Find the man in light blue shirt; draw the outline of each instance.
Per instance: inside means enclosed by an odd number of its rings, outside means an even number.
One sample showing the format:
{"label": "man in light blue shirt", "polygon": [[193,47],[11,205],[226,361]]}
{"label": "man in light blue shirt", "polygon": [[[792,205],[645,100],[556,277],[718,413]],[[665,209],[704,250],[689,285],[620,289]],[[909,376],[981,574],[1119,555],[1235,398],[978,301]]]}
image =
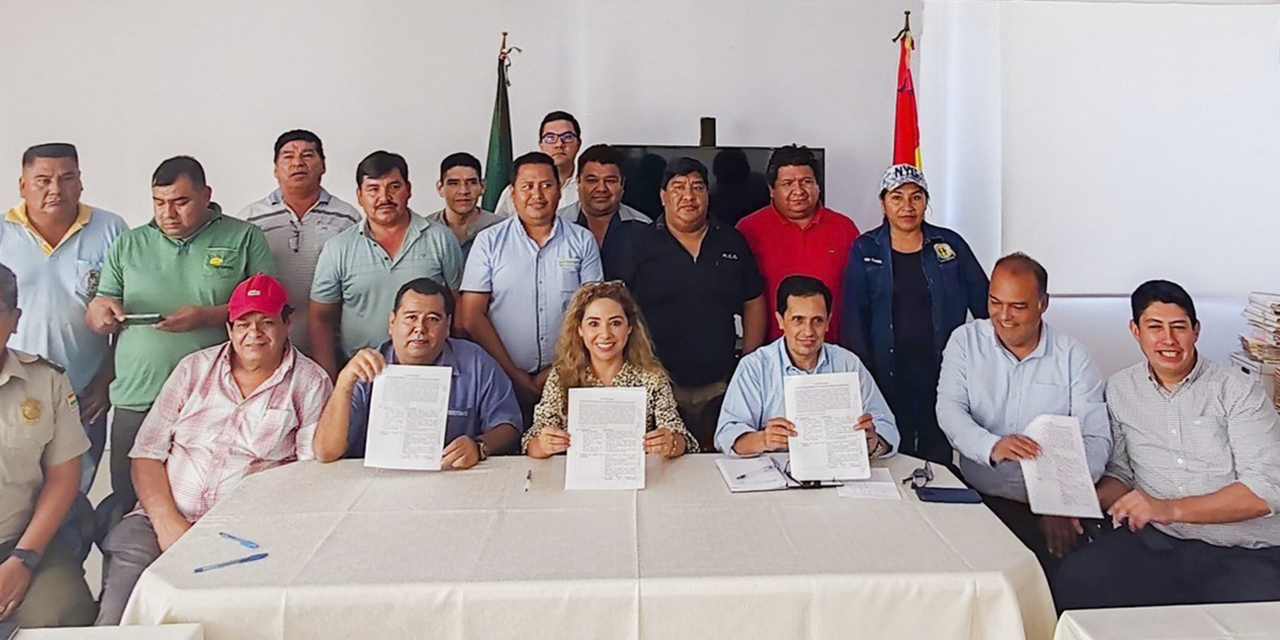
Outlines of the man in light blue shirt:
{"label": "man in light blue shirt", "polygon": [[23,201],[9,210],[0,226],[0,255],[16,275],[23,318],[9,344],[16,349],[46,358],[65,369],[77,398],[81,420],[92,446],[82,462],[81,492],[88,491],[105,447],[107,413],[109,409],[108,388],[115,374],[109,337],[92,332],[85,319],[86,310],[97,289],[102,266],[113,240],[129,228],[121,216],[80,203],[82,187],[76,148],[72,144],[54,143],[33,146],[24,153],[19,186]]}
{"label": "man in light blue shirt", "polygon": [[423,277],[430,278],[456,290],[460,282],[463,263],[462,251],[452,232],[443,224],[431,222],[413,212],[408,205],[411,194],[407,163],[401,155],[377,150],[365,158],[357,167],[356,175],[358,200],[365,213],[365,222],[348,228],[325,243],[318,259],[310,293],[310,329],[311,357],[335,379],[340,368],[333,346],[340,327],[340,343],[344,362],[362,348],[377,348],[389,338],[386,310],[392,308],[397,291],[406,282]]}
{"label": "man in light blue shirt", "polygon": [[978,320],[955,329],[943,353],[937,405],[938,424],[961,456],[960,469],[965,480],[982,495],[985,503],[1035,553],[1048,574],[1053,573],[1060,559],[1074,547],[1083,528],[1076,519],[1032,514],[1019,461],[1039,456],[1040,446],[1022,433],[1031,421],[1042,414],[1078,417],[1093,482],[1100,480],[1111,452],[1111,433],[1103,395],[1103,379],[1082,343],[1049,327],[1041,318],[1048,306],[1047,273],[1039,263],[1024,254],[1015,253],[998,260],[992,272],[988,298],[990,320]]}
{"label": "man in light blue shirt", "polygon": [[539,397],[555,355],[555,346],[566,307],[581,284],[602,279],[601,258],[592,233],[556,215],[561,185],[553,158],[537,151],[518,158],[514,164],[512,190],[517,215],[480,232],[473,245],[463,278],[461,312],[464,324],[471,337],[493,356],[514,383],[523,410],[528,415]]}
{"label": "man in light blue shirt", "polygon": [[862,405],[865,412],[852,428],[866,433],[868,451],[872,458],[892,455],[898,448],[899,436],[894,417],[871,376],[856,355],[838,346],[824,343],[830,317],[832,294],[823,282],[813,277],[796,275],[784,278],[777,289],[775,315],[784,337],[745,356],[738,365],[726,392],[714,438],[717,450],[732,456],[751,456],[787,448],[787,437],[796,435],[794,425],[785,418],[784,378],[788,376],[850,372],[858,374]]}

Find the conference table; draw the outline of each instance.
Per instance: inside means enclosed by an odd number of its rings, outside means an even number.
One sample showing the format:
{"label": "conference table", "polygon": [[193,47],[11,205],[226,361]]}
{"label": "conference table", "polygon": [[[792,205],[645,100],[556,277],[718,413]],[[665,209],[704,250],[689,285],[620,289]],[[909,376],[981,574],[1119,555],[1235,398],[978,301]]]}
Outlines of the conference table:
{"label": "conference table", "polygon": [[[565,491],[563,455],[547,460],[497,456],[467,471],[407,472],[364,468],[361,461],[295,463],[247,478],[141,575],[124,615],[124,624],[203,623],[206,640],[367,638],[580,638],[629,640],[677,638],[799,640],[834,638],[1050,640],[1056,619],[1046,580],[1034,556],[982,505],[928,504],[900,486],[900,501],[839,497],[835,488],[730,494],[710,453],[668,460],[649,457],[643,491]],[[199,574],[194,568],[253,554],[220,533],[255,541],[268,558]],[[905,455],[874,462],[901,480],[922,463]],[[944,468],[935,467],[938,484],[959,484]]]}
{"label": "conference table", "polygon": [[1280,640],[1280,602],[1200,605],[1087,610],[1065,611],[1056,630],[1055,640]]}

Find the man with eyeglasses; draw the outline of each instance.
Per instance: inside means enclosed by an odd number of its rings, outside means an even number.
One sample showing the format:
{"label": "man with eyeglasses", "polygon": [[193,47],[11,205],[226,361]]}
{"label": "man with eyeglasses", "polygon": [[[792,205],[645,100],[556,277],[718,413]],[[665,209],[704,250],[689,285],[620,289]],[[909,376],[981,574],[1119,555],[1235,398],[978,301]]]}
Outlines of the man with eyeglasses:
{"label": "man with eyeglasses", "polygon": [[448,288],[429,278],[419,278],[404,284],[399,291],[389,318],[390,339],[376,349],[361,349],[342,370],[322,415],[314,439],[316,459],[324,462],[365,456],[372,392],[378,375],[387,365],[448,366],[452,371],[445,445],[442,455],[442,469],[467,469],[493,455],[518,452],[524,425],[512,384],[495,360],[474,342],[448,337],[454,311],[454,297]]}
{"label": "man with eyeglasses", "polygon": [[1048,274],[1038,261],[1016,252],[1000,259],[992,270],[988,294],[989,319],[979,319],[954,330],[943,353],[936,411],[940,427],[961,457],[960,470],[966,482],[981,494],[984,502],[1035,555],[1050,578],[1063,557],[1075,548],[1085,530],[1079,519],[1031,513],[1026,486],[1019,461],[1040,456],[1040,445],[1022,433],[1032,420],[1042,414],[1072,416],[1078,418],[1093,482],[1101,477],[1111,450],[1112,441],[1103,396],[1103,378],[1082,343],[1042,322],[1050,300],[1047,291]]}
{"label": "man with eyeglasses", "polygon": [[544,153],[532,152],[515,159],[512,183],[517,215],[479,233],[470,255],[461,288],[460,319],[473,340],[482,346],[499,364],[515,387],[527,425],[531,422],[532,410],[540,396],[555,356],[555,346],[566,307],[581,284],[602,279],[600,255],[590,232],[556,215],[560,184],[554,159]]}
{"label": "man with eyeglasses", "polygon": [[600,249],[605,278],[616,278],[624,251],[634,233],[652,222],[649,217],[622,203],[625,185],[622,169],[624,158],[618,150],[607,145],[595,145],[585,150],[578,158],[578,180],[579,202],[559,208],[558,215],[591,231]]}
{"label": "man with eyeglasses", "polygon": [[742,317],[742,353],[750,353],[763,343],[767,318],[762,279],[747,241],[734,229],[708,218],[707,168],[698,160],[686,157],[674,160],[665,168],[660,194],[666,211],[658,220],[635,233],[620,262],[619,275],[633,293],[650,326],[657,354],[671,375],[675,397],[685,424],[704,449],[712,449],[720,405],[737,360],[737,332],[735,316]]}
{"label": "man with eyeglasses", "polygon": [[726,393],[715,434],[715,447],[730,456],[752,456],[788,448],[788,437],[797,436],[794,424],[785,418],[784,378],[791,376],[834,373],[858,373],[863,414],[850,428],[864,433],[871,458],[891,456],[896,450],[899,437],[894,417],[872,377],[855,354],[825,340],[831,317],[832,293],[826,285],[815,277],[795,275],[783,279],[777,290],[775,319],[783,334],[781,338],[745,356],[739,364]]}
{"label": "man with eyeglasses", "polygon": [[[577,119],[568,112],[558,110],[548,113],[542,120],[539,132],[539,150],[553,159],[560,181],[561,198],[558,206],[565,207],[576,204],[579,199],[577,179],[575,172],[575,161],[581,146],[581,130]],[[503,217],[511,217],[516,213],[511,186],[507,186],[501,195],[495,213]]]}
{"label": "man with eyeglasses", "polygon": [[321,249],[329,239],[360,221],[361,215],[354,206],[332,195],[320,185],[327,169],[323,144],[317,134],[300,129],[286,132],[279,136],[274,145],[274,174],[279,187],[263,198],[245,207],[237,216],[257,226],[263,230],[276,262],[278,276],[288,293],[290,307],[301,310],[295,317],[290,335],[290,341],[306,355],[311,353],[308,337],[308,318],[309,294]]}
{"label": "man with eyeglasses", "polygon": [[87,494],[105,447],[107,415],[110,407],[108,389],[115,372],[109,337],[92,332],[85,319],[88,303],[95,296],[104,261],[114,240],[129,228],[119,215],[80,203],[82,184],[77,149],[69,143],[50,143],[33,146],[24,152],[19,187],[23,201],[10,209],[0,225],[0,255],[17,275],[25,321],[11,340],[13,348],[47,358],[65,368],[77,397],[83,426],[92,444],[82,466],[81,491]]}
{"label": "man with eyeglasses", "polygon": [[17,277],[6,267],[0,264],[0,406],[5,408],[0,414],[0,621],[13,620],[21,627],[82,626],[91,623],[97,611],[79,559],[55,539],[55,534],[77,495],[80,479],[82,455],[89,449],[89,442],[81,426],[77,399],[62,368],[42,358],[5,346],[22,320]]}

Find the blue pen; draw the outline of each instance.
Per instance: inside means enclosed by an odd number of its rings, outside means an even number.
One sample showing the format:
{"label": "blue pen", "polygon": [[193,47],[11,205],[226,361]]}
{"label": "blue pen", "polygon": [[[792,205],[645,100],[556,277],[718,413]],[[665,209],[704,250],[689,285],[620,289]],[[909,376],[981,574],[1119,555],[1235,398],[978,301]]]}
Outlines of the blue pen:
{"label": "blue pen", "polygon": [[261,560],[269,556],[264,552],[237,559],[200,567],[194,569],[194,573],[201,573],[217,569]]}
{"label": "blue pen", "polygon": [[255,549],[260,548],[258,544],[252,541],[229,534],[225,532],[220,532],[219,536],[233,541],[248,549]]}

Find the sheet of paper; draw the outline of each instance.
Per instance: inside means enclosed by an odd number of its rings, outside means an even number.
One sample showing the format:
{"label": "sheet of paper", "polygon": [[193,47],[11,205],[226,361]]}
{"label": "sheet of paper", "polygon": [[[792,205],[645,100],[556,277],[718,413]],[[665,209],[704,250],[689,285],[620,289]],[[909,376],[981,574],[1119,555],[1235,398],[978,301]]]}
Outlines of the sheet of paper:
{"label": "sheet of paper", "polygon": [[389,365],[374,379],[367,433],[365,467],[417,470],[440,470],[447,420],[452,374],[451,367],[398,365]]}
{"label": "sheet of paper", "polygon": [[798,435],[789,439],[790,473],[798,480],[852,480],[869,478],[871,474],[865,435],[853,429],[862,411],[859,377],[856,372],[789,376],[784,379],[786,418],[794,424]]}
{"label": "sheet of paper", "polygon": [[565,489],[643,489],[645,482],[645,465],[643,444],[646,422],[646,392],[644,388],[611,388],[577,388],[569,390],[568,425],[570,440],[566,463]]}
{"label": "sheet of paper", "polygon": [[1101,510],[1088,466],[1078,419],[1070,416],[1042,415],[1032,419],[1023,434],[1040,444],[1041,455],[1034,459],[1021,461],[1021,467],[1025,480],[1031,511],[1037,514],[1089,518],[1101,518]]}
{"label": "sheet of paper", "polygon": [[901,500],[902,497],[898,490],[898,486],[887,468],[872,468],[870,479],[844,482],[837,490],[838,495],[842,497],[872,499]]}
{"label": "sheet of paper", "polygon": [[778,490],[787,488],[788,482],[772,457],[762,456],[755,458],[720,458],[716,460],[717,467],[730,491],[734,493]]}

